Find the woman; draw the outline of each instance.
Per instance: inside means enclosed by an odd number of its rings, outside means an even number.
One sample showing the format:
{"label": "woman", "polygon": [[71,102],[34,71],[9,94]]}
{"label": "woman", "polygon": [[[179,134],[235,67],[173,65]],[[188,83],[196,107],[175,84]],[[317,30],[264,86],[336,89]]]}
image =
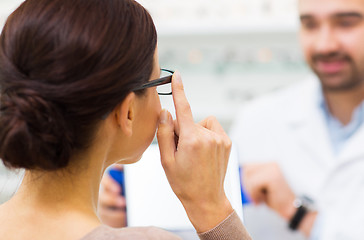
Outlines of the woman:
{"label": "woman", "polygon": [[245,239],[249,237],[225,195],[223,184],[231,142],[215,119],[209,118],[199,124],[194,123],[179,74],[174,74],[172,82],[173,98],[175,103],[177,119],[175,125],[168,111],[162,111],[156,87],[145,85],[148,81],[159,79],[160,67],[158,63],[156,32],[151,17],[144,8],[132,0],[26,0],[8,19],[0,37],[0,85],[1,91],[0,128],[0,156],[6,166],[13,168],[26,168],[26,173],[22,185],[15,196],[0,207],[0,235],[2,239],[49,239],[51,233],[51,239],[179,239],[172,234],[156,228],[112,229],[101,224],[96,213],[100,180],[106,168],[116,162],[126,164],[138,161],[152,140],[157,128],[162,163],[171,186],[184,207],[192,223],[202,239]]}

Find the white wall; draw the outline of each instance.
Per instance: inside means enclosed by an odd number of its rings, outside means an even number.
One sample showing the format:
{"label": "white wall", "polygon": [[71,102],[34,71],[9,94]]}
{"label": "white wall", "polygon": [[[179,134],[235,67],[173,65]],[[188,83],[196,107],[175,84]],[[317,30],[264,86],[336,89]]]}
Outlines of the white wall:
{"label": "white wall", "polygon": [[16,7],[20,5],[24,0],[0,0],[0,26],[2,27],[7,17],[12,11],[16,9]]}

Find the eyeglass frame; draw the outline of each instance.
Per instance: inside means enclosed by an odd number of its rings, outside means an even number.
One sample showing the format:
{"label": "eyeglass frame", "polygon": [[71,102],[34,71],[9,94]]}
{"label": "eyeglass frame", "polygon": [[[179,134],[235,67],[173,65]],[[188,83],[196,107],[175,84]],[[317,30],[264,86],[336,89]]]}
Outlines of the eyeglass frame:
{"label": "eyeglass frame", "polygon": [[[174,74],[174,71],[166,69],[160,69],[161,71],[165,71],[171,73],[172,75],[164,77],[158,79],[152,80],[144,84],[139,87],[135,88],[131,90],[132,92],[156,86],[158,86],[166,84],[171,83],[173,74]],[[111,112],[107,112],[101,119],[105,120],[110,113]],[[158,95],[172,95],[172,92],[168,93],[158,93]]]}
{"label": "eyeglass frame", "polygon": [[[168,76],[167,76],[153,80],[147,82],[142,85],[131,90],[132,92],[137,91],[152,87],[154,87],[166,84],[171,83],[172,79],[173,73],[174,75],[174,71],[166,69],[160,69],[161,71],[165,71],[171,73],[172,75]],[[172,95],[172,91],[168,93],[158,93],[158,95]]]}

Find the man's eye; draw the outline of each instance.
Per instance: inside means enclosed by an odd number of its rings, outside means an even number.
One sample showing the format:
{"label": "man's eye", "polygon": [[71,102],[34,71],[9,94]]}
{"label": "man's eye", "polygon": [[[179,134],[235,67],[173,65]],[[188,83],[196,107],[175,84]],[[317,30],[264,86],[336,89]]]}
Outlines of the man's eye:
{"label": "man's eye", "polygon": [[334,18],[334,24],[339,27],[347,28],[348,27],[352,27],[362,22],[363,18],[361,16],[353,15],[351,16],[339,16],[336,18]]}
{"label": "man's eye", "polygon": [[350,27],[356,25],[358,22],[358,20],[354,19],[344,19],[346,20],[341,20],[337,22],[337,25],[341,27]]}
{"label": "man's eye", "polygon": [[304,21],[306,22],[302,22],[301,24],[304,29],[311,30],[316,28],[318,24],[316,22],[312,21]]}

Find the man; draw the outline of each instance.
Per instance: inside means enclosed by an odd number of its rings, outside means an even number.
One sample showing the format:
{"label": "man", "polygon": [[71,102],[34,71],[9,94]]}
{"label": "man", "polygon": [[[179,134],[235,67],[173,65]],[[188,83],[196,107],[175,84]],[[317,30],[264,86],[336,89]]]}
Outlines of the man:
{"label": "man", "polygon": [[[313,239],[363,239],[364,233],[358,222],[364,223],[364,211],[360,205],[364,200],[364,194],[360,194],[364,184],[364,125],[364,43],[364,0],[299,0],[300,28],[300,38],[306,61],[318,79],[308,81],[255,101],[242,109],[231,132],[233,142],[237,145],[240,161],[243,165],[242,182],[247,193],[254,204],[245,206],[245,222],[248,230],[254,239],[302,239],[309,236]],[[316,208],[311,204],[304,201],[309,197],[315,204]]]}

